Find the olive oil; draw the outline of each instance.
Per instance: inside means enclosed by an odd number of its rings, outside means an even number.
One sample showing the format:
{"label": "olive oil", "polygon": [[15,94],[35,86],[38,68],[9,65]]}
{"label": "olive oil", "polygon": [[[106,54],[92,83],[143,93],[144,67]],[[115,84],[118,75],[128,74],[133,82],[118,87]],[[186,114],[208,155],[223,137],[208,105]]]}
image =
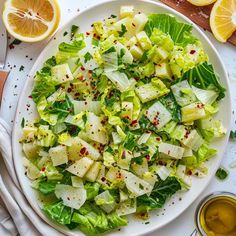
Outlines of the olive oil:
{"label": "olive oil", "polygon": [[201,208],[199,214],[199,225],[201,228],[205,233],[205,235],[210,236],[236,236],[236,199],[229,196],[217,196],[213,198],[212,198],[205,202]]}

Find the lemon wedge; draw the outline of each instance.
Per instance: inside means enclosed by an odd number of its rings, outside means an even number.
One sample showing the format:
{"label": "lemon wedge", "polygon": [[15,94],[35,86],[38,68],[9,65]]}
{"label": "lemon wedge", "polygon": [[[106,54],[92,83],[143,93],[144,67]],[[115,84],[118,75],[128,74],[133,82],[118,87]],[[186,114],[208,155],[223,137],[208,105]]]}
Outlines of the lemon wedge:
{"label": "lemon wedge", "polygon": [[58,26],[60,19],[60,11],[59,6],[56,0],[7,0],[5,4],[3,12],[3,21],[7,30],[11,35],[20,40],[26,42],[35,42],[43,40],[49,36],[55,31]]}
{"label": "lemon wedge", "polygon": [[210,19],[210,25],[213,33],[217,40],[221,42],[226,42],[227,40],[233,33],[236,29],[236,0],[218,0],[213,7],[211,12]]}
{"label": "lemon wedge", "polygon": [[217,0],[186,0],[189,2],[194,5],[199,6],[204,6],[209,5],[215,2]]}

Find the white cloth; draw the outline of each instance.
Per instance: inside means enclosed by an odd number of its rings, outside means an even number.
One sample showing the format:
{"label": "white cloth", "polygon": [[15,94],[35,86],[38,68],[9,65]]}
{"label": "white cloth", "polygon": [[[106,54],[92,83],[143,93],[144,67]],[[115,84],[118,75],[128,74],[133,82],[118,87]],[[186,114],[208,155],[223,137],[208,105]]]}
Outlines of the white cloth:
{"label": "white cloth", "polygon": [[16,176],[12,154],[11,141],[11,130],[7,123],[2,119],[0,117],[0,151],[2,155],[0,158],[0,224],[0,236],[13,236],[17,235],[30,236],[61,236],[64,235],[60,233],[43,221],[34,211],[31,207],[21,190]]}

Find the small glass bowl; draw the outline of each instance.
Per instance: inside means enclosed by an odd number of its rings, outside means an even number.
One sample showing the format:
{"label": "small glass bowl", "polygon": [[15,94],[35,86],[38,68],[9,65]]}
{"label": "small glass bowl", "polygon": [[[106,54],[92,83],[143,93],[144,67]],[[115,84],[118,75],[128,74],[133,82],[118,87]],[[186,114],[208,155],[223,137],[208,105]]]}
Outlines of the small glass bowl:
{"label": "small glass bowl", "polygon": [[204,207],[205,206],[211,201],[218,198],[223,197],[227,197],[235,201],[236,201],[236,194],[234,194],[229,192],[225,192],[221,191],[223,192],[215,192],[207,196],[203,199],[201,201],[198,205],[195,212],[195,222],[198,232],[201,236],[210,236],[208,235],[207,235],[202,226],[200,220],[201,213]]}

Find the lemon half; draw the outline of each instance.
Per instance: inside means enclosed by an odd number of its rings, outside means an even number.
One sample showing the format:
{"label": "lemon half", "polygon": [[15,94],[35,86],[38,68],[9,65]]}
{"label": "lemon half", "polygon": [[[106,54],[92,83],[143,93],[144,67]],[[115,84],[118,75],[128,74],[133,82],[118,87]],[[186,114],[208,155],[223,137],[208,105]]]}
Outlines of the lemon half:
{"label": "lemon half", "polygon": [[236,29],[236,0],[218,0],[213,7],[211,12],[210,19],[210,25],[213,33],[217,40],[221,42],[226,42],[227,40],[233,33]]}
{"label": "lemon half", "polygon": [[199,6],[204,6],[209,5],[215,2],[217,0],[186,0],[189,2],[194,5]]}
{"label": "lemon half", "polygon": [[9,33],[16,38],[22,41],[29,42],[34,42],[43,40],[49,36],[55,31],[58,26],[60,19],[60,11],[59,6],[56,0],[8,0],[5,4],[3,14],[3,21]]}

